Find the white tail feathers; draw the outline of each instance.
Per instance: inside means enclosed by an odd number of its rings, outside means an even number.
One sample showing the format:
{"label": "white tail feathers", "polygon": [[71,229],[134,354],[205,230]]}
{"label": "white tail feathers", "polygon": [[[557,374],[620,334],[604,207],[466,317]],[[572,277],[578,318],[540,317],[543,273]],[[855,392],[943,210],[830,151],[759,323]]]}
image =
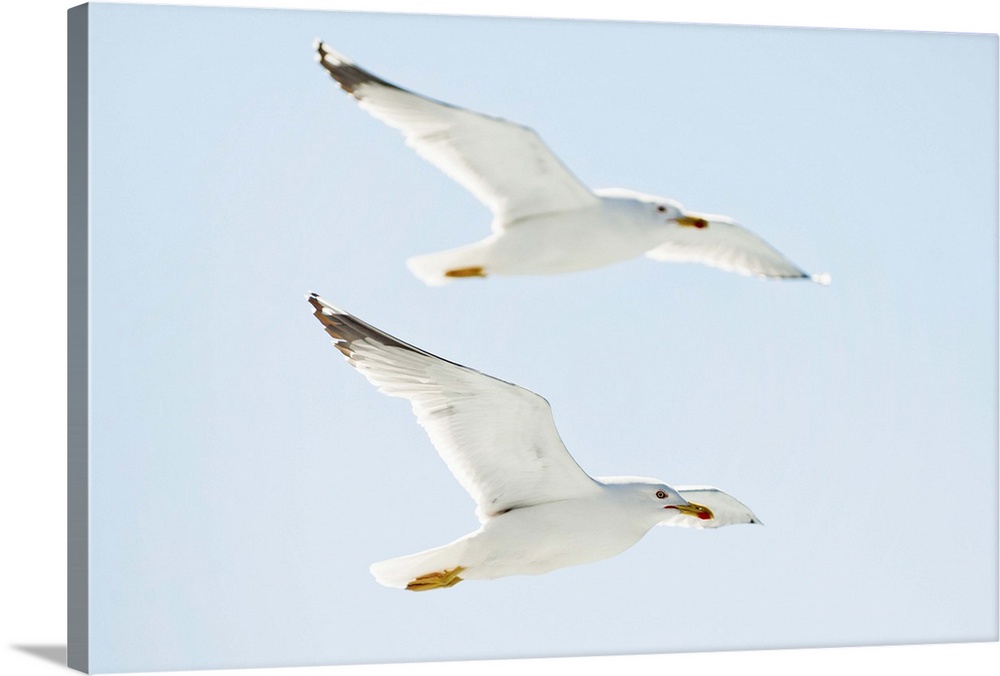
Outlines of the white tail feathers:
{"label": "white tail feathers", "polygon": [[409,568],[405,568],[399,563],[403,559],[394,559],[376,563],[371,565],[369,570],[379,584],[387,587],[394,588],[405,589],[408,583],[417,577],[420,573],[414,575],[409,573]]}
{"label": "white tail feathers", "polygon": [[406,265],[418,279],[431,286],[439,286],[463,277],[485,277],[487,273],[486,266],[488,250],[490,244],[489,239],[468,245],[440,252],[413,257],[407,260]]}
{"label": "white tail feathers", "polygon": [[430,286],[441,286],[454,280],[446,275],[446,271],[448,270],[447,263],[442,260],[441,254],[429,254],[425,255],[412,257],[405,262],[411,273],[421,281]]}
{"label": "white tail feathers", "polygon": [[440,571],[451,570],[463,565],[461,558],[462,551],[464,547],[465,537],[443,546],[409,555],[375,563],[370,566],[370,572],[375,578],[377,582],[387,587],[405,589],[409,583],[421,576]]}

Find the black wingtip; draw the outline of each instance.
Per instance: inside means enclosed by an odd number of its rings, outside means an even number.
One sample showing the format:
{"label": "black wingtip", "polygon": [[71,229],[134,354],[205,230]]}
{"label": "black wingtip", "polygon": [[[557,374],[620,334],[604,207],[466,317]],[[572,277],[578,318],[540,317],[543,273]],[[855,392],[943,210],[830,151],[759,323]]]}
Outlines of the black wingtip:
{"label": "black wingtip", "polygon": [[400,88],[357,66],[350,59],[328,47],[321,40],[317,45],[317,61],[339,85],[344,91],[359,99],[361,98],[357,90],[365,85],[373,84],[399,90]]}
{"label": "black wingtip", "polygon": [[314,313],[319,319],[323,313],[324,309],[327,305],[319,295],[311,291],[306,298],[309,303],[314,309]]}

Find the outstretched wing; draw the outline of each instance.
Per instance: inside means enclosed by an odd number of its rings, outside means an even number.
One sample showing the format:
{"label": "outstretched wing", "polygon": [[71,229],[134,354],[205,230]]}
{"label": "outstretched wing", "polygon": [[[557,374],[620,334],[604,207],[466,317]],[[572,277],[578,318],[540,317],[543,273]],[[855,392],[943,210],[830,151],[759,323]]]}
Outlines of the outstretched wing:
{"label": "outstretched wing", "polygon": [[574,209],[598,204],[598,200],[588,188],[578,181],[530,128],[433,100],[398,87],[361,68],[322,43],[317,43],[318,60],[344,90],[358,100],[360,106],[376,118],[401,131],[410,147],[472,193],[495,214],[495,227],[512,224],[518,220],[533,215]]}
{"label": "outstretched wing", "polygon": [[824,284],[829,284],[829,275],[810,275],[802,270],[764,240],[728,217],[687,212],[685,217],[688,227],[678,227],[672,233],[670,239],[645,254],[655,260],[679,262],[695,262],[745,275],[775,278],[805,278]]}
{"label": "outstretched wing", "polygon": [[383,393],[408,399],[418,420],[456,479],[475,500],[480,520],[515,508],[573,497],[598,490],[595,482],[577,465],[559,438],[547,401],[528,390],[440,358],[402,342],[311,294],[308,299],[316,316],[349,362]]}

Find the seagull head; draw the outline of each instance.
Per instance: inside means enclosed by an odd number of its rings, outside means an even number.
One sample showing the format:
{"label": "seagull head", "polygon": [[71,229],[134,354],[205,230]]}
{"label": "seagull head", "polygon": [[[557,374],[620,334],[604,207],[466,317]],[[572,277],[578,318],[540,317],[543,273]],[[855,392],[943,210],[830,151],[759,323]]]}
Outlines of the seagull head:
{"label": "seagull head", "polygon": [[679,513],[705,520],[713,519],[713,513],[708,507],[690,502],[676,489],[656,479],[637,477],[605,477],[598,480],[623,501],[629,503],[633,508],[646,514],[652,523],[657,523],[670,516]]}
{"label": "seagull head", "polygon": [[709,220],[716,217],[686,211],[681,203],[671,199],[638,193],[631,193],[638,204],[645,218],[659,224],[668,224],[699,229],[706,229],[709,225]]}
{"label": "seagull head", "polygon": [[615,204],[617,209],[624,209],[635,218],[646,219],[657,223],[672,222],[682,219],[687,215],[682,205],[675,200],[621,188],[605,188],[594,191],[598,196]]}
{"label": "seagull head", "polygon": [[702,214],[686,211],[681,203],[671,199],[620,188],[608,188],[593,191],[600,197],[619,210],[623,210],[633,218],[655,226],[669,225],[697,229],[709,228],[710,221],[717,220],[732,221],[726,217]]}
{"label": "seagull head", "polygon": [[666,222],[672,221],[679,222],[686,218],[685,212],[681,204],[673,200],[658,198],[649,206],[654,216],[659,220]]}
{"label": "seagull head", "polygon": [[686,211],[680,203],[666,198],[654,198],[647,207],[650,216],[658,222],[671,224],[687,228],[704,229],[708,227],[711,220],[731,220],[726,218]]}

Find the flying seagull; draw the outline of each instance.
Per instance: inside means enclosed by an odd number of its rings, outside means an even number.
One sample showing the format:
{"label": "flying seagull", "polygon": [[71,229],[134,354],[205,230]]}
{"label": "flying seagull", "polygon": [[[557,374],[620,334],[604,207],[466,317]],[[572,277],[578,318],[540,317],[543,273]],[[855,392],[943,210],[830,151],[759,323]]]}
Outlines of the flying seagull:
{"label": "flying seagull", "polygon": [[643,255],[660,261],[695,262],[750,276],[809,279],[825,285],[831,281],[828,274],[807,274],[762,239],[728,217],[687,211],[676,201],[623,189],[591,190],[580,182],[528,127],[431,99],[386,82],[317,40],[317,59],[339,85],[373,116],[402,132],[408,145],[482,201],[493,213],[492,234],[479,242],[441,252],[411,258],[406,262],[411,271],[428,285],[440,285],[458,278],[498,275],[556,274],[598,267]]}
{"label": "flying seagull", "polygon": [[612,557],[634,545],[655,525],[709,528],[759,521],[745,505],[721,490],[708,486],[671,486],[655,479],[635,477],[591,477],[574,461],[558,435],[548,402],[533,392],[441,358],[398,340],[310,293],[308,300],[336,347],[380,392],[409,400],[419,423],[424,427],[445,464],[476,503],[480,528],[446,545],[372,565],[370,571],[381,585],[418,591],[450,587],[465,579],[491,579],[514,575],[532,575]]}

